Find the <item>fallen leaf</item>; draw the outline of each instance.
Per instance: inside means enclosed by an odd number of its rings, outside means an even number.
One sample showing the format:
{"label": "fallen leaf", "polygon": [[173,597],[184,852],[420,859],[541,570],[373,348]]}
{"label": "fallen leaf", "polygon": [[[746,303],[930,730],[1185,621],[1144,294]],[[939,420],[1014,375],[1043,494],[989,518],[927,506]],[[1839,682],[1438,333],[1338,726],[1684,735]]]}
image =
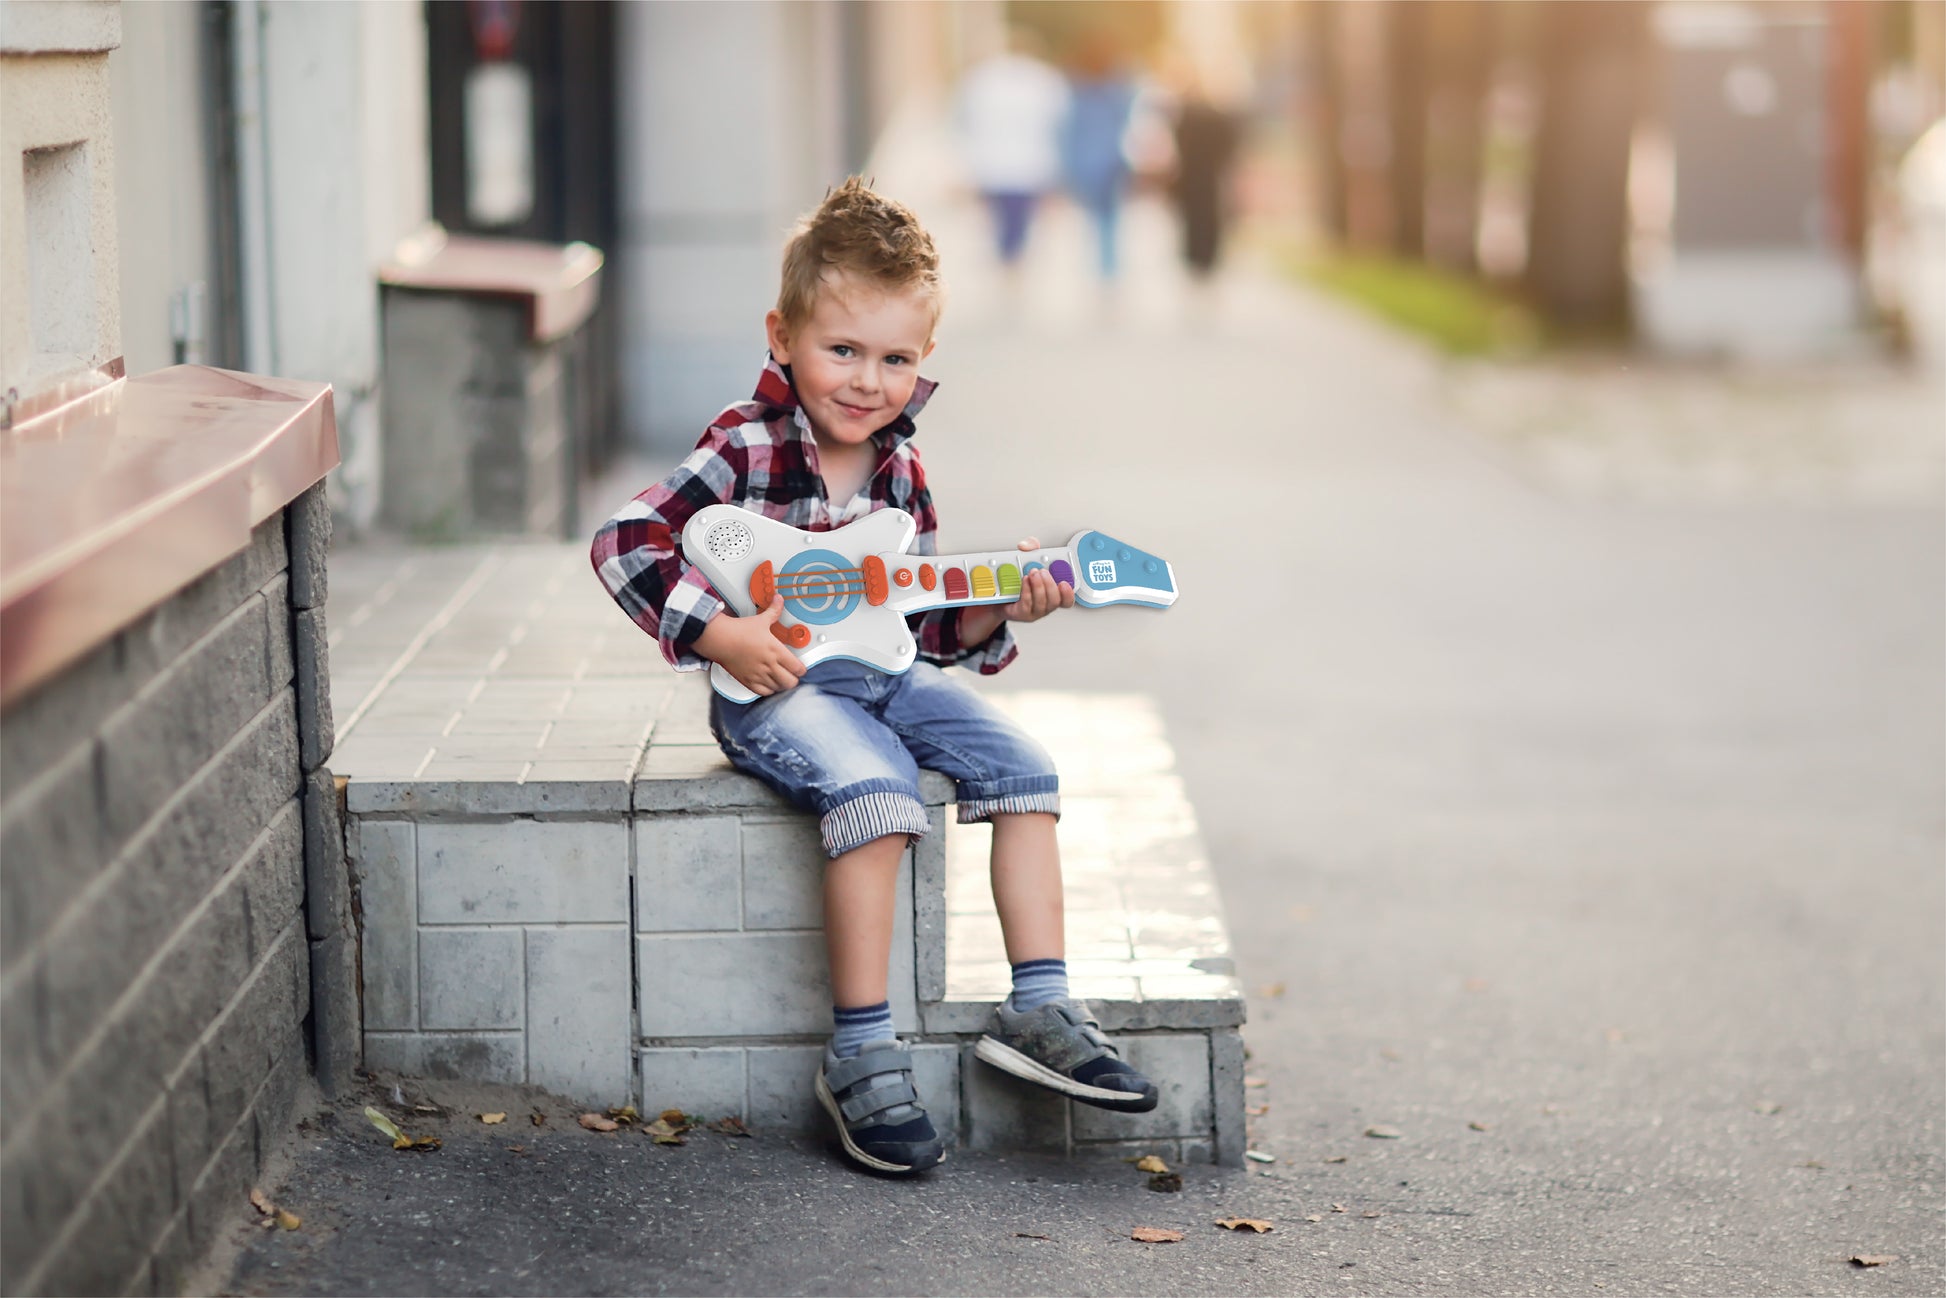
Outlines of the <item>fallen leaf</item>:
{"label": "fallen leaf", "polygon": [[1273,1226],[1269,1221],[1234,1217],[1217,1220],[1214,1225],[1234,1232],[1245,1228],[1259,1234],[1272,1232]]}
{"label": "fallen leaf", "polygon": [[526,1151],[524,1145],[512,1145],[507,1147],[509,1152],[518,1155],[524,1155]]}
{"label": "fallen leaf", "polygon": [[1861,1255],[1852,1255],[1848,1260],[1854,1266],[1865,1268],[1882,1266],[1899,1260],[1897,1255]]}
{"label": "fallen leaf", "polygon": [[1273,999],[1283,997],[1286,991],[1286,985],[1281,981],[1260,986],[1257,990],[1257,996],[1266,999]]}
{"label": "fallen leaf", "polygon": [[707,1124],[707,1130],[726,1136],[748,1138],[752,1137],[752,1133],[740,1117],[732,1115]]}
{"label": "fallen leaf", "polygon": [[265,1230],[273,1230],[277,1224],[274,1216],[265,1216],[259,1221],[258,1225]]}
{"label": "fallen leaf", "polygon": [[1485,1132],[1491,1129],[1488,1124],[1475,1120],[1468,1123],[1469,1129],[1478,1132]]}
{"label": "fallen leaf", "polygon": [[1274,1163],[1276,1160],[1274,1155],[1258,1150],[1246,1150],[1245,1157],[1251,1161],[1266,1164]]}
{"label": "fallen leaf", "polygon": [[622,1124],[629,1124],[639,1121],[640,1115],[632,1104],[631,1104],[618,1107],[612,1107],[607,1110],[607,1115]]}
{"label": "fallen leaf", "polygon": [[1401,1062],[1403,1058],[1402,1054],[1394,1048],[1386,1047],[1379,1051],[1380,1056],[1390,1062]]}
{"label": "fallen leaf", "polygon": [[1762,1100],[1753,1105],[1753,1110],[1759,1114],[1772,1115],[1781,1112],[1784,1108],[1783,1104],[1773,1100]]}
{"label": "fallen leaf", "polygon": [[539,1127],[545,1124],[547,1120],[546,1114],[538,1111],[530,1113],[530,1120],[533,1126]]}
{"label": "fallen leaf", "polygon": [[1311,1214],[1304,1217],[1304,1221],[1311,1223],[1318,1223],[1323,1220],[1322,1216],[1318,1214]]}
{"label": "fallen leaf", "polygon": [[612,1132],[617,1130],[619,1126],[617,1122],[592,1112],[580,1114],[578,1119],[579,1125],[588,1130],[599,1132]]}
{"label": "fallen leaf", "polygon": [[1812,1158],[1796,1165],[1807,1169],[1824,1170],[1825,1164],[1818,1160]]}
{"label": "fallen leaf", "polygon": [[1134,1166],[1140,1171],[1152,1173],[1164,1173],[1169,1171],[1168,1165],[1158,1156],[1150,1154],[1137,1159]]}
{"label": "fallen leaf", "polygon": [[1139,1242],[1158,1243],[1179,1242],[1184,1239],[1183,1232],[1149,1227],[1137,1227],[1132,1230],[1131,1239]]}
{"label": "fallen leaf", "polygon": [[1368,1137],[1380,1139],[1401,1139],[1403,1133],[1397,1128],[1383,1124],[1378,1124],[1366,1129],[1364,1134]]}
{"label": "fallen leaf", "polygon": [[678,1109],[673,1108],[662,1111],[659,1116],[660,1120],[667,1123],[676,1128],[686,1128],[697,1124],[697,1120]]}
{"label": "fallen leaf", "polygon": [[394,1150],[411,1150],[436,1151],[442,1147],[441,1139],[434,1137],[424,1137],[414,1138],[403,1135],[394,1142]]}
{"label": "fallen leaf", "polygon": [[1342,1164],[1348,1162],[1348,1156],[1342,1155],[1328,1156],[1321,1161],[1328,1164]]}
{"label": "fallen leaf", "polygon": [[487,1125],[497,1125],[505,1122],[507,1114],[503,1112],[497,1113],[482,1113],[478,1115],[480,1121]]}
{"label": "fallen leaf", "polygon": [[1013,1237],[1028,1239],[1046,1241],[1050,1241],[1052,1237],[1044,1234],[1037,1234],[1025,1232],[1015,1232]]}
{"label": "fallen leaf", "polygon": [[1267,1081],[1261,1077],[1246,1076],[1244,1080],[1244,1084],[1246,1088],[1259,1088],[1267,1086]]}
{"label": "fallen leaf", "polygon": [[403,1147],[399,1142],[409,1140],[391,1119],[374,1107],[367,1106],[364,1110],[365,1115],[374,1127],[393,1140],[395,1149]]}
{"label": "fallen leaf", "polygon": [[249,1200],[259,1213],[266,1216],[270,1215],[275,1211],[274,1206],[260,1188],[253,1188],[249,1194]]}
{"label": "fallen leaf", "polygon": [[1367,1219],[1374,1219],[1382,1217],[1382,1213],[1375,1211],[1369,1211],[1361,1214],[1361,1217]]}
{"label": "fallen leaf", "polygon": [[1269,1112],[1270,1107],[1267,1103],[1246,1108],[1246,1116],[1253,1117],[1263,1116]]}
{"label": "fallen leaf", "polygon": [[275,1220],[280,1227],[287,1231],[297,1230],[301,1224],[301,1219],[296,1215],[286,1210],[279,1209],[276,1214]]}
{"label": "fallen leaf", "polygon": [[681,1132],[687,1129],[674,1126],[664,1117],[646,1125],[642,1130],[651,1137],[655,1144],[681,1145],[686,1143]]}
{"label": "fallen leaf", "polygon": [[443,1111],[436,1105],[421,1103],[413,1104],[414,1111],[417,1112],[437,1115]]}
{"label": "fallen leaf", "polygon": [[1153,1191],[1168,1193],[1179,1192],[1183,1187],[1183,1181],[1180,1174],[1166,1171],[1153,1174],[1147,1183],[1147,1188]]}
{"label": "fallen leaf", "polygon": [[1341,1214],[1349,1211],[1344,1205],[1337,1203],[1332,1203],[1330,1207],[1331,1212]]}

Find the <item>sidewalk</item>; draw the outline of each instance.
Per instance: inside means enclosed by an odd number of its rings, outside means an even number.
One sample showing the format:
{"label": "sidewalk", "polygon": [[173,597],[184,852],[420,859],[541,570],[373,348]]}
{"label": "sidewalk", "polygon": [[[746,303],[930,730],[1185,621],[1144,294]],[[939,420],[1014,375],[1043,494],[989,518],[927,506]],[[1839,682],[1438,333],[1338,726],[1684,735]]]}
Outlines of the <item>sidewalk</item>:
{"label": "sidewalk", "polygon": [[[251,1293],[975,1293],[1609,1292],[1934,1294],[1946,1286],[1938,1197],[1946,1181],[1939,801],[1946,629],[1937,495],[1835,490],[1810,509],[1767,492],[1570,493],[1455,417],[1450,370],[1350,311],[1240,270],[1192,322],[1167,307],[1167,227],[1153,211],[1133,215],[1129,310],[1059,295],[1078,228],[1047,225],[1023,311],[957,280],[921,441],[948,537],[974,544],[1099,527],[1171,558],[1186,593],[1164,618],[1071,617],[1025,630],[1023,656],[996,687],[1151,693],[1158,700],[1218,873],[1252,1010],[1254,1144],[1278,1160],[1242,1173],[1188,1168],[1181,1193],[1154,1193],[1134,1167],[960,1154],[918,1186],[859,1177],[816,1143],[694,1133],[682,1148],[580,1130],[547,1098],[476,1089],[429,1093],[449,1110],[404,1124],[447,1141],[438,1153],[395,1153],[358,1115],[361,1096],[306,1124],[275,1198],[305,1219],[297,1232],[237,1231],[245,1251],[228,1291]],[[970,213],[941,222],[951,258],[978,233]],[[1211,1224],[1231,1215],[1271,1220],[1271,1235],[1234,1235]],[[1713,404],[1746,411],[1734,386],[1697,376]],[[1133,1243],[1142,1225],[1183,1230],[1179,1244]],[[1623,424],[1600,386],[1571,390]],[[1861,1280],[1850,1255],[1897,1256]]]}

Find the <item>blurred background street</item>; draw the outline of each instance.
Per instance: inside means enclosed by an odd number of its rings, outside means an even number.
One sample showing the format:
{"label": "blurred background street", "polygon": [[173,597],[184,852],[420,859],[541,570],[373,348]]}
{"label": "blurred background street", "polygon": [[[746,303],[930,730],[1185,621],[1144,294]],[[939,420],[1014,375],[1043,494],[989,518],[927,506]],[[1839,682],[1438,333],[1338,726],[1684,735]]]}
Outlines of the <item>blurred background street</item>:
{"label": "blurred background street", "polygon": [[[149,873],[137,849],[74,836],[52,808],[122,733],[89,711],[6,697],[8,1106],[5,1289],[60,1293],[101,1219],[145,1292],[422,1292],[1941,1293],[1946,1275],[1946,2],[817,0],[806,3],[8,3],[7,76],[69,67],[74,14],[119,14],[81,88],[109,162],[76,189],[14,111],[34,213],[7,251],[44,324],[75,283],[116,302],[96,349],[8,333],[8,425],[54,393],[202,364],[329,385],[341,463],[314,491],[357,588],[308,615],[343,632],[356,599],[424,548],[478,543],[583,550],[596,524],[672,468],[720,408],[750,393],[789,222],[851,171],[912,206],[938,240],[948,292],[919,440],[949,550],[1101,530],[1170,559],[1183,594],[1171,611],[1075,612],[1023,630],[1021,659],[984,688],[1149,695],[1158,705],[1217,880],[1248,1008],[1249,1165],[1186,1168],[1183,1194],[1151,1194],[1126,1166],[967,1150],[917,1186],[851,1177],[810,1140],[694,1141],[684,1150],[580,1140],[570,1105],[512,1174],[503,1131],[455,1121],[440,1156],[394,1155],[361,1124],[363,998],[372,984],[309,918],[309,1008],[235,1049],[291,1083],[217,1114],[236,1012],[196,1020],[169,1059],[136,1058],[131,1149],[162,1151],[139,1195],[130,1154],[48,1134],[129,1039],[149,972],[97,987],[62,954],[121,948],[131,970],[180,939],[107,910]],[[268,968],[238,885],[202,881],[188,919]],[[242,1190],[260,1182],[304,1214],[302,1230],[260,1232]],[[326,865],[307,845],[287,905],[297,951]],[[37,241],[97,249],[96,278],[49,276]],[[464,1119],[502,1093],[403,1079]],[[294,731],[329,758],[331,723],[296,686]],[[67,489],[7,465],[9,501]],[[1135,1245],[1131,1224],[1185,1229],[1183,1244]],[[1211,1229],[1230,1214],[1273,1220],[1261,1239]]]}

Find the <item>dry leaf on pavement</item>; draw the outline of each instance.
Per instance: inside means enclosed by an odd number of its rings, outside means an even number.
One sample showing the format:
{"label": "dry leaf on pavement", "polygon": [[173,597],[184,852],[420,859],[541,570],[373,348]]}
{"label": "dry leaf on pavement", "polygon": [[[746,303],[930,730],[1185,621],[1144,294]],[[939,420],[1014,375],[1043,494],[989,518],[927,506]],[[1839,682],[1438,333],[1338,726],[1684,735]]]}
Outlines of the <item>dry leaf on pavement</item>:
{"label": "dry leaf on pavement", "polygon": [[1274,1228],[1271,1222],[1263,1220],[1232,1217],[1234,1218],[1218,1219],[1214,1224],[1219,1227],[1233,1231],[1247,1229],[1259,1234],[1268,1233]]}
{"label": "dry leaf on pavement", "polygon": [[374,1107],[367,1106],[363,1112],[373,1126],[394,1141],[395,1148],[401,1147],[398,1142],[407,1139],[392,1120]]}
{"label": "dry leaf on pavement", "polygon": [[1311,1223],[1320,1223],[1323,1219],[1321,1214],[1310,1214],[1305,1216],[1304,1221]]}
{"label": "dry leaf on pavement", "polygon": [[253,1188],[249,1194],[249,1200],[259,1213],[266,1216],[270,1215],[275,1211],[274,1206],[260,1188]]}
{"label": "dry leaf on pavement", "polygon": [[275,1218],[277,1225],[287,1231],[297,1230],[301,1224],[301,1220],[297,1215],[285,1210],[279,1209],[276,1213]]}
{"label": "dry leaf on pavement", "polygon": [[1348,1156],[1343,1155],[1327,1156],[1322,1161],[1328,1164],[1342,1164],[1348,1162]]}
{"label": "dry leaf on pavement", "polygon": [[1856,1267],[1865,1268],[1883,1266],[1898,1260],[1897,1255],[1866,1255],[1861,1254],[1852,1256],[1847,1260]]}
{"label": "dry leaf on pavement", "polygon": [[1164,1173],[1170,1170],[1164,1161],[1158,1156],[1151,1154],[1140,1158],[1135,1162],[1136,1170],[1151,1173]]}
{"label": "dry leaf on pavement", "polygon": [[613,1120],[592,1112],[580,1114],[578,1119],[579,1125],[588,1130],[599,1132],[612,1132],[618,1130],[619,1124]]}
{"label": "dry leaf on pavement", "polygon": [[1398,1128],[1383,1124],[1378,1124],[1366,1129],[1364,1134],[1369,1137],[1381,1139],[1401,1139],[1403,1134]]}
{"label": "dry leaf on pavement", "polygon": [[640,1116],[633,1104],[608,1108],[607,1116],[624,1125],[632,1124],[639,1121]]}
{"label": "dry leaf on pavement", "polygon": [[1178,1172],[1162,1172],[1151,1175],[1146,1187],[1153,1191],[1168,1193],[1180,1192],[1183,1187],[1183,1178]]}
{"label": "dry leaf on pavement", "polygon": [[1181,1242],[1184,1238],[1183,1232],[1151,1227],[1135,1227],[1131,1233],[1131,1239],[1139,1242],[1158,1243]]}
{"label": "dry leaf on pavement", "polygon": [[547,1120],[547,1115],[539,1111],[535,1111],[529,1114],[532,1125],[538,1127],[544,1125]]}
{"label": "dry leaf on pavement", "polygon": [[680,1145],[686,1144],[682,1133],[689,1128],[673,1126],[665,1117],[648,1124],[642,1130],[651,1137],[655,1144]]}
{"label": "dry leaf on pavement", "polygon": [[482,1113],[478,1115],[480,1121],[487,1125],[497,1125],[505,1122],[507,1114],[503,1112],[497,1113]]}
{"label": "dry leaf on pavement", "polygon": [[1468,1123],[1469,1129],[1479,1132],[1485,1132],[1490,1130],[1490,1125],[1476,1120]]}
{"label": "dry leaf on pavement", "polygon": [[732,1115],[706,1124],[708,1130],[727,1136],[748,1138],[753,1135],[740,1117]]}
{"label": "dry leaf on pavement", "polygon": [[1268,1164],[1276,1162],[1275,1156],[1262,1151],[1252,1149],[1246,1151],[1245,1155],[1248,1160],[1259,1163]]}

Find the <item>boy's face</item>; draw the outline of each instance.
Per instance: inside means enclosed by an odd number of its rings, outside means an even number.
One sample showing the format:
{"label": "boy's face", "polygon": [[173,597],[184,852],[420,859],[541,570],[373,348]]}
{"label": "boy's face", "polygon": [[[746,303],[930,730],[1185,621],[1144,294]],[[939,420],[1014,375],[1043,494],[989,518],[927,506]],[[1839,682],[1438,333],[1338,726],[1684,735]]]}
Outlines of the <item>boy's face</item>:
{"label": "boy's face", "polygon": [[933,348],[934,304],[919,289],[887,290],[842,274],[828,275],[809,319],[791,327],[773,309],[765,319],[770,348],[779,363],[791,366],[797,394],[821,447],[856,446],[898,416],[912,396],[918,377],[918,364]]}

